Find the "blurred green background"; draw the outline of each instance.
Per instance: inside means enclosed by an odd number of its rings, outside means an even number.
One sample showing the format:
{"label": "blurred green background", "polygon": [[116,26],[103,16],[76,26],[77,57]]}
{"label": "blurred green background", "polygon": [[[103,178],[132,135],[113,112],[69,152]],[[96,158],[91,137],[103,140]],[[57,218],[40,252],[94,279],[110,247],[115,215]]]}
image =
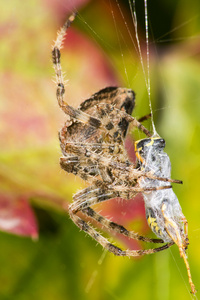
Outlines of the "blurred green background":
{"label": "blurred green background", "polygon": [[[140,61],[132,42],[135,37],[128,0],[123,1],[83,0],[24,0],[1,1],[0,8],[0,141],[0,227],[2,231],[0,235],[0,299],[13,299],[17,300],[34,299],[106,299],[120,300],[137,299],[191,299],[190,289],[184,263],[180,257],[176,245],[166,251],[137,259],[122,258],[103,251],[99,245],[84,233],[79,231],[69,218],[67,212],[67,206],[72,200],[73,193],[85,187],[85,183],[78,179],[63,172],[59,166],[60,149],[57,134],[65,119],[56,102],[55,85],[52,80],[54,74],[51,62],[51,47],[57,31],[69,14],[75,9],[80,13],[68,33],[62,55],[62,64],[67,81],[66,94],[67,100],[75,106],[95,92],[106,86],[115,85],[130,87],[136,92],[137,98],[134,116],[138,118],[149,113],[148,99]],[[157,132],[166,140],[166,151],[170,157],[172,165],[172,178],[184,180],[183,186],[175,185],[174,188],[189,224],[189,234],[190,244],[188,254],[193,280],[197,289],[200,289],[200,261],[199,257],[200,241],[200,204],[199,197],[200,143],[200,92],[200,2],[196,0],[156,1],[149,1],[150,36],[150,63],[152,103]],[[118,206],[113,201],[100,207],[110,218],[144,234],[152,235],[146,224],[143,205],[140,199],[136,203],[122,203]],[[138,17],[138,30],[145,62],[144,11],[140,1],[136,1],[136,10]],[[117,243],[123,247],[147,247],[117,238]],[[131,134],[131,139],[144,137],[136,131]],[[127,206],[132,208],[131,212],[126,211]],[[131,36],[128,31],[124,20],[126,20]],[[151,124],[144,124],[151,129]]]}

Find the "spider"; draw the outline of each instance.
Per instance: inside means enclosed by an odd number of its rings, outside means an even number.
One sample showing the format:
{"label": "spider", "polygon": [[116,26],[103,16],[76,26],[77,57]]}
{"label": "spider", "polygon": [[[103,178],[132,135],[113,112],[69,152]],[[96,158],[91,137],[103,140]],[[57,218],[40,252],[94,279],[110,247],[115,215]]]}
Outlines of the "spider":
{"label": "spider", "polygon": [[[158,135],[154,136],[138,121],[131,115],[135,105],[135,94],[131,89],[115,87],[107,87],[94,94],[88,99],[81,103],[77,110],[64,101],[65,89],[60,60],[60,50],[67,30],[76,17],[75,12],[68,19],[58,33],[57,38],[53,45],[52,58],[56,76],[57,90],[56,94],[58,103],[61,108],[69,117],[59,134],[60,143],[63,156],[60,160],[61,169],[78,176],[89,183],[89,186],[73,196],[73,201],[69,208],[69,214],[72,220],[79,228],[87,233],[107,250],[118,256],[137,256],[154,253],[168,248],[175,243],[179,246],[180,255],[184,258],[192,291],[195,294],[195,289],[191,277],[190,270],[185,251],[188,245],[187,228],[187,222],[182,212],[177,198],[173,191],[170,182],[181,183],[180,181],[170,179],[171,169],[169,157],[163,151],[165,142]],[[138,192],[143,192],[145,204],[147,220],[152,230],[159,238],[155,239],[148,238],[128,230],[121,225],[111,221],[94,211],[90,206],[114,198],[132,199]],[[157,248],[141,250],[123,250],[111,243],[78,214],[79,211],[85,216],[90,218],[101,224],[107,229],[137,240],[153,243],[167,243]],[[124,146],[124,141],[128,131],[129,123],[141,130],[148,138],[135,142],[135,150],[137,158],[137,163],[130,162]]]}

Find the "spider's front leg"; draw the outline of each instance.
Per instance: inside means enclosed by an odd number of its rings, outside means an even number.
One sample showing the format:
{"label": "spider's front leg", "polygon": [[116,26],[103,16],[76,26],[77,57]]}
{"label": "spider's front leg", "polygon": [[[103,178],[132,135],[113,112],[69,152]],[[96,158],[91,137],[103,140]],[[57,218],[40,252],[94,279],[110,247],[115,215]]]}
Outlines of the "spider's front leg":
{"label": "spider's front leg", "polygon": [[65,92],[64,81],[61,65],[60,59],[61,55],[61,52],[60,52],[64,38],[65,35],[67,30],[75,19],[76,13],[73,13],[68,19],[58,33],[56,41],[54,43],[52,53],[52,59],[56,77],[57,89],[56,94],[59,105],[64,112],[70,116],[84,123],[87,123],[94,127],[99,128],[101,125],[101,121],[88,115],[80,110],[74,108],[64,101],[64,96]]}
{"label": "spider's front leg", "polygon": [[[76,109],[68,104],[68,103],[64,101],[65,87],[60,58],[61,58],[61,52],[60,52],[65,35],[72,22],[73,22],[77,13],[73,13],[68,19],[58,33],[56,41],[54,43],[52,53],[52,59],[56,77],[57,89],[56,94],[59,105],[64,112],[71,117],[83,123],[94,127],[94,128],[109,132],[113,127],[113,123],[109,120],[103,123],[98,117],[94,117],[88,114],[80,109]],[[123,121],[126,123],[132,122],[134,126],[138,127],[141,130],[148,136],[151,137],[151,133],[139,122],[128,114],[132,112],[132,108],[127,108],[126,101],[127,98],[129,103],[131,100],[134,104],[135,95],[133,91],[129,89],[117,88],[107,88],[107,90],[112,89],[119,92],[119,97],[123,97],[127,95],[124,102],[124,107],[123,106],[119,109],[124,109],[124,116]],[[91,100],[99,96],[104,93],[106,89],[100,91],[92,96]],[[122,126],[123,128],[123,124],[119,124]],[[88,99],[87,104],[90,99]],[[126,128],[124,132],[126,133]],[[127,124],[124,126],[127,127]]]}

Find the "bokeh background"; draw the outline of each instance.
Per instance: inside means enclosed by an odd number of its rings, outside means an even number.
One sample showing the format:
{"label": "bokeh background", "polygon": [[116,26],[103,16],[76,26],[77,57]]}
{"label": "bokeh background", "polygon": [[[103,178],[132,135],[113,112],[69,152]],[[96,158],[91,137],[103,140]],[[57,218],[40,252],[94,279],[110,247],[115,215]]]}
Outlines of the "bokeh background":
{"label": "bokeh background", "polygon": [[[138,118],[149,113],[147,92],[139,58],[132,42],[135,37],[128,0],[124,1],[110,0],[31,0],[27,1],[14,0],[0,2],[0,185],[0,299],[30,300],[51,299],[63,300],[74,299],[118,300],[139,299],[192,299],[185,266],[176,246],[160,253],[135,259],[116,257],[106,252],[89,237],[79,231],[69,218],[67,212],[68,205],[72,200],[73,193],[85,187],[85,183],[78,178],[65,173],[59,167],[60,150],[57,134],[65,119],[56,102],[54,76],[51,61],[51,48],[58,29],[72,11],[78,10],[79,14],[67,36],[62,54],[62,64],[67,78],[66,96],[69,102],[75,106],[95,92],[106,86],[115,85],[130,87],[136,92],[137,98],[134,116]],[[200,203],[199,199],[200,141],[199,135],[200,129],[200,2],[196,0],[188,1],[184,0],[164,1],[149,1],[150,37],[150,67],[152,102],[155,122],[158,133],[166,140],[166,151],[170,157],[172,165],[172,178],[183,179],[184,185],[175,185],[174,189],[178,197],[189,224],[189,232],[190,244],[188,254],[192,275],[196,288],[200,290],[200,261],[199,257],[200,241]],[[96,209],[112,219],[143,234],[153,236],[146,223],[143,203],[140,195],[135,201],[122,202],[111,201]],[[138,17],[138,30],[145,62],[146,56],[144,29],[144,14],[142,1],[136,1],[136,10]],[[113,236],[112,241],[116,240],[118,245],[138,249],[149,246]],[[131,154],[133,140],[144,136],[135,130],[130,135],[126,144]],[[144,124],[151,129],[150,121]],[[125,22],[130,30],[129,34]]]}

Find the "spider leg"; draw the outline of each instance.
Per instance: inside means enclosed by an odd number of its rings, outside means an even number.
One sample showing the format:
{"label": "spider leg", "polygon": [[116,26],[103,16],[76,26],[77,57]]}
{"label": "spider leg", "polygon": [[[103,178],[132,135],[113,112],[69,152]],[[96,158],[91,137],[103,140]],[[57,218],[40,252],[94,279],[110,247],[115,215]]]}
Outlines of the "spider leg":
{"label": "spider leg", "polygon": [[[64,155],[69,153],[74,154],[78,156],[81,162],[85,162],[89,158],[95,162],[93,163],[100,166],[109,167],[115,169],[121,170],[130,174],[131,179],[142,177],[145,177],[154,180],[159,180],[159,181],[175,183],[182,184],[182,181],[169,178],[161,177],[155,175],[151,172],[145,172],[135,169],[135,165],[129,162],[129,165],[127,165],[127,162],[123,163],[114,161],[111,155],[118,155],[122,154],[126,158],[126,154],[122,146],[118,143],[112,143],[114,144],[106,143],[88,143],[84,144],[79,142],[63,142],[62,146]],[[63,163],[65,158],[62,158]],[[66,164],[68,163],[66,159]],[[88,165],[88,160],[87,163]]]}
{"label": "spider leg", "polygon": [[[62,151],[64,155],[76,155],[81,158],[79,159],[83,161],[84,161],[88,159],[93,159],[97,162],[98,161],[102,163],[107,166],[113,167],[117,167],[116,164],[118,165],[118,168],[126,168],[127,164],[123,163],[116,162],[114,163],[111,155],[118,155],[123,154],[123,157],[124,155],[126,161],[128,161],[128,157],[127,157],[123,147],[120,144],[116,143],[111,144],[109,143],[92,143],[72,142],[64,141],[62,144]],[[136,171],[144,175],[144,172],[140,172],[138,170]],[[131,163],[128,164],[131,165]]]}
{"label": "spider leg", "polygon": [[101,120],[92,117],[85,113],[80,110],[74,108],[66,103],[63,98],[64,96],[65,91],[64,82],[60,60],[61,55],[60,50],[67,30],[75,19],[76,13],[73,13],[68,19],[60,30],[57,35],[57,38],[53,46],[52,54],[52,58],[53,64],[55,70],[57,86],[57,90],[56,94],[59,105],[64,112],[70,116],[84,123],[88,123],[92,126],[99,128],[101,124]]}
{"label": "spider leg", "polygon": [[137,128],[143,132],[146,136],[151,137],[152,137],[152,134],[148,131],[150,130],[148,130],[138,121],[133,117],[129,116],[131,117],[127,118],[128,119],[131,121],[128,121],[132,123],[132,127],[133,126]]}
{"label": "spider leg", "polygon": [[[56,94],[59,105],[64,112],[70,116],[86,124],[88,124],[96,128],[111,130],[113,129],[112,122],[108,121],[102,123],[100,119],[93,117],[79,109],[75,109],[66,102],[64,100],[65,89],[64,82],[60,60],[61,54],[60,52],[65,35],[72,22],[73,22],[77,13],[73,13],[68,19],[58,33],[57,38],[53,46],[52,55],[53,66],[54,66],[56,76],[57,88]],[[128,122],[133,122],[134,126],[136,126],[144,132],[149,136],[152,136],[148,130],[140,123],[138,121],[131,117],[128,120],[127,116],[126,118]],[[127,94],[130,93],[130,90],[127,90]],[[125,115],[129,116],[126,112]]]}
{"label": "spider leg", "polygon": [[60,164],[61,168],[69,173],[73,173],[73,174],[78,176],[83,179],[83,180],[88,181],[94,180],[95,177],[99,176],[99,170],[97,166],[93,163],[86,163],[86,160],[84,160],[84,165],[83,162],[79,156],[70,156],[66,157],[61,157],[60,160]]}
{"label": "spider leg", "polygon": [[[64,156],[60,160],[61,167],[68,172],[79,176],[85,180],[92,180],[92,177],[97,176],[101,176],[102,181],[107,184],[111,184],[113,181],[113,177],[112,172],[110,169],[114,167],[112,160],[112,154],[118,155],[122,155],[126,162],[128,161],[128,158],[126,159],[123,148],[118,144],[111,145],[106,143],[98,144],[99,143],[93,144],[85,144],[74,142],[72,143],[66,142],[62,145],[62,149]],[[119,163],[121,167],[121,172],[125,172],[124,171],[128,163]],[[72,167],[72,162],[75,169],[75,173]]]}
{"label": "spider leg", "polygon": [[[115,185],[113,188],[117,192],[121,195],[125,195],[128,197],[121,196],[117,196],[126,199],[130,199],[138,193],[143,192],[141,193],[166,189],[171,189],[172,187],[171,185],[163,186],[147,187],[148,188],[142,187],[138,187],[137,183],[135,186],[127,187],[128,186],[119,185]],[[111,186],[113,185],[109,185],[108,187],[109,189],[113,187]]]}
{"label": "spider leg", "polygon": [[171,186],[163,187],[142,188],[138,187],[126,187],[113,185],[104,185],[102,181],[98,181],[98,183],[99,184],[90,186],[75,194],[73,198],[74,202],[70,205],[70,209],[75,213],[93,205],[110,199],[117,198],[121,198],[129,200],[130,199],[134,197],[137,193],[147,191],[154,191],[160,189],[171,188]]}
{"label": "spider leg", "polygon": [[[90,164],[92,169],[91,175],[93,176],[98,174],[97,170],[94,174],[94,165],[96,170],[99,169],[100,175],[101,173],[102,179],[106,182],[111,182],[110,178],[107,174],[107,168],[110,168],[124,172],[128,173],[131,181],[141,177],[145,177],[153,180],[157,180],[165,182],[178,183],[182,183],[182,181],[168,178],[160,177],[156,176],[150,172],[145,172],[135,169],[135,165],[129,162],[127,166],[126,154],[120,144],[116,143],[112,144],[106,143],[98,143],[90,144],[86,143],[86,144],[74,142],[73,143],[65,142],[62,146],[64,155],[72,154],[77,156],[76,165],[78,164],[78,160],[82,165],[86,166]],[[69,167],[68,167],[69,162],[70,163],[71,166],[71,162],[67,156],[67,158],[63,157],[61,160],[61,167],[68,172]],[[111,155],[123,155],[123,158],[125,158],[125,162],[114,161]],[[83,176],[88,175],[87,173]]]}
{"label": "spider leg", "polygon": [[[164,182],[168,182],[180,184],[183,184],[183,181],[169,178],[164,177],[160,177],[155,175],[150,171],[151,172],[145,172],[144,171],[143,176],[149,179],[162,181]],[[135,172],[134,168],[133,171],[134,172]]]}
{"label": "spider leg", "polygon": [[73,196],[74,202],[70,205],[70,209],[75,213],[86,208],[98,203],[111,199],[116,198],[121,198],[129,200],[129,199],[133,198],[136,194],[140,192],[160,190],[161,189],[171,188],[171,186],[145,188],[135,187],[125,187],[118,185],[119,186],[113,185],[115,186],[109,185],[104,185],[102,181],[98,181],[97,185],[93,185],[88,187],[77,193]]}
{"label": "spider leg", "polygon": [[109,220],[103,216],[99,214],[90,207],[87,208],[82,210],[83,213],[95,220],[109,230],[112,230],[116,232],[124,235],[128,237],[129,238],[146,242],[155,243],[164,243],[162,239],[153,239],[139,235],[140,234],[133,232],[135,231],[130,231],[128,230],[123,226]]}
{"label": "spider leg", "polygon": [[149,119],[152,115],[151,113],[148,114],[138,119],[138,122],[142,122]]}
{"label": "spider leg", "polygon": [[79,166],[79,157],[77,156],[70,156],[66,157],[61,157],[60,160],[60,164],[61,168],[69,173],[74,173],[72,174],[76,175],[78,174],[80,169]]}
{"label": "spider leg", "polygon": [[72,220],[79,228],[88,234],[100,244],[103,245],[101,246],[110,252],[111,252],[117,256],[140,256],[142,255],[155,253],[161,251],[170,247],[174,243],[169,243],[164,245],[164,246],[157,248],[150,249],[144,250],[123,250],[120,248],[111,243],[99,233],[85,221],[79,217],[70,209],[69,208],[69,213]]}
{"label": "spider leg", "polygon": [[120,195],[119,193],[114,191],[115,190],[107,190],[103,185],[100,187],[95,186],[97,185],[90,186],[75,194],[73,198],[74,201],[69,207],[72,212],[75,213],[94,204],[111,199],[120,197]]}
{"label": "spider leg", "polygon": [[[91,186],[78,193],[74,196],[74,201],[69,207],[69,214],[72,220],[79,228],[87,233],[99,243],[106,249],[116,255],[121,256],[139,256],[154,253],[166,249],[174,243],[170,243],[158,248],[143,250],[124,250],[112,244],[85,221],[76,215],[77,212],[80,211],[87,215],[93,212],[89,206],[99,202],[114,198],[119,197],[127,193],[121,192],[120,193],[113,190],[106,192],[107,189],[103,189],[103,184],[99,189],[96,184],[96,186]],[[124,235],[126,235],[126,229],[115,223],[110,222],[110,227],[114,227],[116,231],[120,231],[120,227],[123,232],[124,230]],[[103,223],[104,220],[106,223],[106,219],[103,220],[101,215],[100,217]],[[132,232],[132,236],[137,237]],[[96,214],[97,219],[99,214]],[[92,217],[95,219],[95,216]],[[97,220],[100,222],[100,219]],[[101,183],[98,184],[101,185]]]}

